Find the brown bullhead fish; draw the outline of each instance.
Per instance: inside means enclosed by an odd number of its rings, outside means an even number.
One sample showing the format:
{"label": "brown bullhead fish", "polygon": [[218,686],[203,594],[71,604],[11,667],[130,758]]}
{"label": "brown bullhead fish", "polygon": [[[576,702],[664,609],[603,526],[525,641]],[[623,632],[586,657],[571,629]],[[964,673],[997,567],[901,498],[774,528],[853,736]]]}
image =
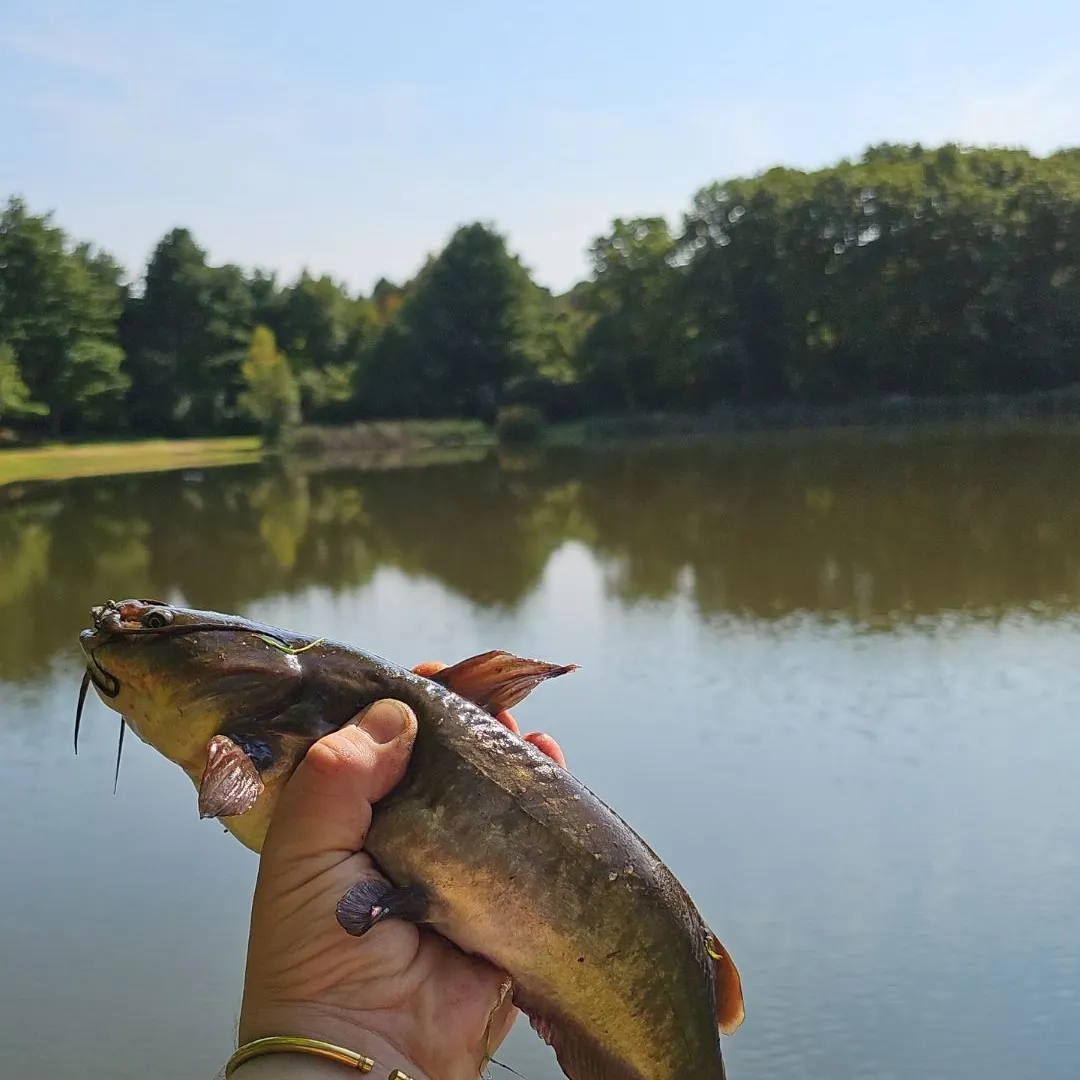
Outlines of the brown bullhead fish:
{"label": "brown bullhead fish", "polygon": [[405,778],[375,809],[365,847],[391,884],[344,897],[337,918],[347,932],[361,935],[383,916],[426,923],[468,953],[482,956],[512,977],[514,1001],[550,1045],[569,1080],[722,1080],[725,1075],[720,1039],[742,1023],[743,1003],[739,973],[679,882],[643,840],[580,781],[496,719],[543,681],[574,669],[494,652],[482,654],[426,678],[353,647],[218,613],[178,608],[153,600],[130,600],[92,608],[93,627],[79,636],[88,664],[78,711],[90,685],[141,739],[185,770],[198,789],[201,816],[218,818],[246,846],[259,852],[277,795],[310,746],[380,697],[400,698],[415,711],[419,729]]}

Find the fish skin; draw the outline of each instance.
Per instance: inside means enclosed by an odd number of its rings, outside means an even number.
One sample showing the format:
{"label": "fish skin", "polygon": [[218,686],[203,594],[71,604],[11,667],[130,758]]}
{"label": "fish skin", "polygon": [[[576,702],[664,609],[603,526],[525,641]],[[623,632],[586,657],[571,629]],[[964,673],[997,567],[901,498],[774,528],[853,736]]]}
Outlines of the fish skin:
{"label": "fish skin", "polygon": [[482,956],[511,975],[515,1001],[554,1050],[570,1080],[723,1080],[725,1072],[717,1025],[716,972],[706,946],[710,931],[680,883],[646,843],[584,784],[475,704],[438,683],[347,644],[325,641],[218,613],[169,608],[173,627],[206,627],[172,636],[124,632],[141,625],[147,605],[129,600],[113,607],[123,616],[80,636],[92,672],[105,672],[119,682],[119,693],[99,697],[126,718],[138,736],[183,768],[198,787],[212,737],[224,732],[256,733],[275,759],[259,771],[266,786],[251,811],[221,821],[244,845],[259,852],[279,789],[309,746],[380,697],[404,700],[417,715],[418,732],[405,779],[375,806],[365,848],[395,887],[421,886],[427,899],[426,922],[465,951]]}

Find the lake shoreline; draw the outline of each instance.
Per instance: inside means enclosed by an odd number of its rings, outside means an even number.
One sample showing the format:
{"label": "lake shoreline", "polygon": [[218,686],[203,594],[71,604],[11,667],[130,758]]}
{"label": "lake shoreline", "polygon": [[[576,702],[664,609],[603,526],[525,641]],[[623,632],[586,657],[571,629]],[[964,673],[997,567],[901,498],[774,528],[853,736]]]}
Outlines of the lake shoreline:
{"label": "lake shoreline", "polygon": [[987,395],[932,399],[896,398],[831,406],[781,405],[727,407],[700,414],[654,412],[593,417],[543,424],[533,440],[500,440],[494,428],[474,419],[367,421],[338,426],[303,426],[285,454],[268,450],[257,436],[62,443],[0,449],[0,487],[27,482],[254,464],[276,456],[306,471],[350,467],[389,469],[453,463],[477,458],[496,450],[560,448],[645,443],[667,444],[691,441],[748,441],[814,438],[917,438],[943,435],[1080,430],[1080,387],[1014,397]]}
{"label": "lake shoreline", "polygon": [[872,429],[918,430],[997,427],[1011,424],[1072,425],[1080,422],[1080,384],[1062,388],[1021,395],[974,394],[933,397],[916,397],[898,394],[883,398],[859,399],[839,404],[804,403],[736,404],[715,407],[704,413],[651,411],[640,413],[592,417],[551,427],[557,441],[720,436],[765,432],[777,434]]}

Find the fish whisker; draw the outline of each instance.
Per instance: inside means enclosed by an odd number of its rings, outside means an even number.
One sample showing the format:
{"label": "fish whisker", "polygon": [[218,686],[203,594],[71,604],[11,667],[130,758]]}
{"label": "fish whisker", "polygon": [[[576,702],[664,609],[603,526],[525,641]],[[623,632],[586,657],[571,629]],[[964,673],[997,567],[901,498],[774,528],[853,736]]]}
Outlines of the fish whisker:
{"label": "fish whisker", "polygon": [[115,795],[117,791],[118,782],[126,724],[125,718],[121,715],[119,736],[116,761],[115,766],[113,795]]}
{"label": "fish whisker", "polygon": [[74,752],[77,757],[81,719],[89,686],[91,681],[91,674],[89,666],[84,673],[80,688],[76,712],[74,730]]}

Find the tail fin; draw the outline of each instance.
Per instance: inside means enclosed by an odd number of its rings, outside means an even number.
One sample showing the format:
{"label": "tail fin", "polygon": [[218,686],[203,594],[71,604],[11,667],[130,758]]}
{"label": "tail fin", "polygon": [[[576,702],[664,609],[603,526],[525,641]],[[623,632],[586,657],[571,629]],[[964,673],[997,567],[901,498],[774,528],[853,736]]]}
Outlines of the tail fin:
{"label": "tail fin", "polygon": [[740,976],[736,966],[723,946],[711,932],[707,936],[706,947],[713,964],[717,1019],[718,1027],[722,1034],[731,1035],[741,1026],[745,1018],[745,1006]]}

